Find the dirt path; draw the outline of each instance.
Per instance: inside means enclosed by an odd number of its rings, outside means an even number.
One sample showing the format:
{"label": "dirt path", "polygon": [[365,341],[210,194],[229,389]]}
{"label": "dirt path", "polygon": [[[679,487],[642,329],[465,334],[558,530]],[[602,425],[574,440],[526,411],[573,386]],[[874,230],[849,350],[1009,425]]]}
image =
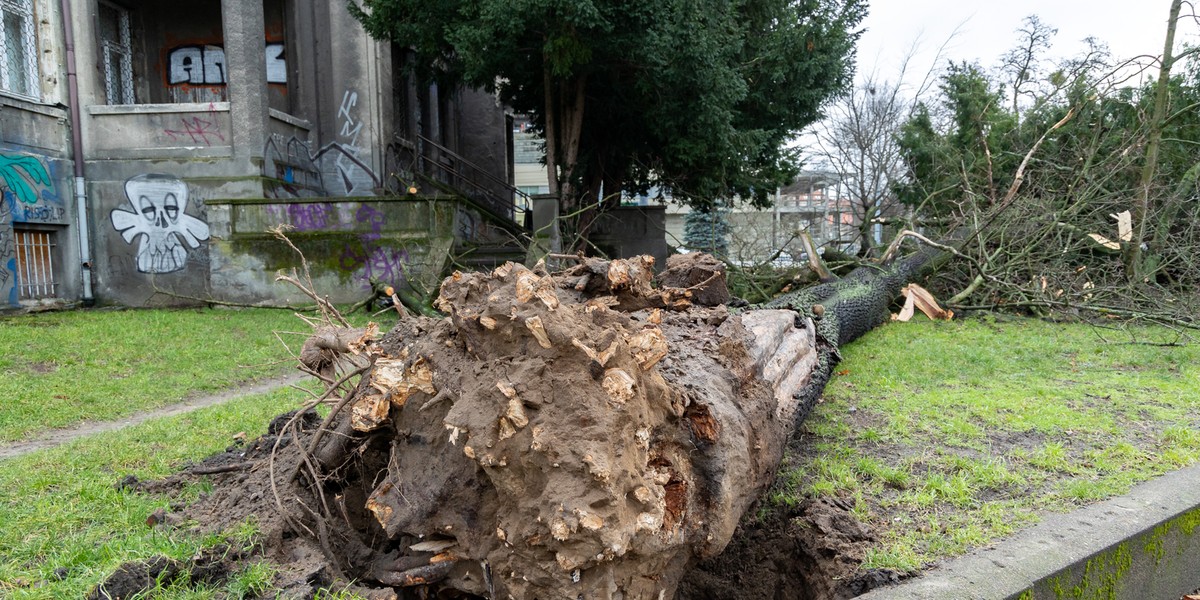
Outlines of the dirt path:
{"label": "dirt path", "polygon": [[294,373],[265,379],[247,386],[235,388],[214,394],[187,399],[180,402],[149,411],[137,413],[118,420],[98,422],[86,421],[73,427],[45,432],[35,439],[5,444],[0,444],[0,460],[21,456],[35,451],[52,448],[82,437],[104,432],[113,431],[139,424],[152,419],[189,413],[195,410],[220,404],[239,397],[267,392],[286,385],[302,381],[308,377],[299,373]]}

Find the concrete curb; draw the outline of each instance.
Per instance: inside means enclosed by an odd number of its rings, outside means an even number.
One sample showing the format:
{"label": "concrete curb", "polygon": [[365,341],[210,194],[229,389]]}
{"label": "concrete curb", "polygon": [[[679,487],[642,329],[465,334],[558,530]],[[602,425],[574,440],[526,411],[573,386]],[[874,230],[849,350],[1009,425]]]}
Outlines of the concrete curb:
{"label": "concrete curb", "polygon": [[86,421],[68,428],[58,429],[43,433],[35,439],[7,444],[0,444],[0,460],[17,457],[36,451],[55,447],[88,435],[117,430],[144,422],[151,419],[182,414],[227,402],[243,396],[267,392],[291,384],[303,381],[311,376],[299,372],[261,380],[245,386],[205,396],[192,398],[156,409],[138,413],[113,421],[94,422]]}
{"label": "concrete curb", "polygon": [[1048,515],[1042,522],[995,545],[952,560],[912,580],[857,597],[861,600],[927,599],[979,600],[1060,598],[1153,600],[1177,600],[1200,587],[1200,464],[1137,485],[1130,493],[1068,513]]}

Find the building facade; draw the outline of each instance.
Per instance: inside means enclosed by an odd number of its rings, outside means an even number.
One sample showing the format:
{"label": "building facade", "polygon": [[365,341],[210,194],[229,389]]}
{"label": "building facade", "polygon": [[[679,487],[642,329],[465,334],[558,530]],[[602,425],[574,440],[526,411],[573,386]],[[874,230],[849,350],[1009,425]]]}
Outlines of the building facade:
{"label": "building facade", "polygon": [[492,96],[471,90],[440,90],[434,85],[419,85],[404,69],[408,56],[402,46],[370,39],[340,0],[177,0],[0,0],[0,194],[0,308],[77,301],[137,306],[223,300],[252,303],[299,301],[297,293],[274,283],[277,270],[299,265],[298,258],[268,231],[282,224],[308,259],[317,288],[337,301],[359,299],[374,281],[429,289],[450,262],[513,237],[521,218],[514,211],[511,120]]}
{"label": "building facade", "polygon": [[[853,252],[858,248],[857,233],[860,220],[844,189],[844,178],[836,173],[806,172],[800,174],[792,183],[779,189],[773,199],[773,207],[760,209],[738,202],[725,214],[729,224],[728,259],[738,264],[749,265],[772,262],[778,266],[792,266],[806,261],[799,235],[806,231],[818,247],[832,247],[842,251]],[[690,209],[687,205],[672,205],[667,208],[666,227],[668,243],[678,247],[686,247],[685,222]]]}

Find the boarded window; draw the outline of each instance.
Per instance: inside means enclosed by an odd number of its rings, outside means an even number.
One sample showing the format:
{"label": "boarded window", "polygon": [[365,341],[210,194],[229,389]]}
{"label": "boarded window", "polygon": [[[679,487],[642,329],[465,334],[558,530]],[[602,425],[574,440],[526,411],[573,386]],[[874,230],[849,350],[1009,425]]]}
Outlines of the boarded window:
{"label": "boarded window", "polygon": [[18,295],[21,300],[31,300],[58,297],[58,284],[55,278],[55,256],[57,251],[54,232],[14,228],[16,244],[16,259]]}

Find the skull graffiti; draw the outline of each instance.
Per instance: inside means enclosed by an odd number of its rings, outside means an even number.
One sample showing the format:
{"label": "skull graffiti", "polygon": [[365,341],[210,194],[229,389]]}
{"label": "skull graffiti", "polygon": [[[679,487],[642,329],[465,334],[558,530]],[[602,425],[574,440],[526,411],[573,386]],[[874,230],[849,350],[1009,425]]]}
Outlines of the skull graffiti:
{"label": "skull graffiti", "polygon": [[125,185],[125,192],[133,211],[119,208],[112,211],[110,215],[114,227],[128,244],[141,235],[137,251],[137,269],[144,273],[169,273],[184,269],[188,253],[184,245],[196,249],[201,241],[209,239],[209,229],[205,222],[187,214],[188,188],[184,182],[170,175],[146,174],[130,178]]}

